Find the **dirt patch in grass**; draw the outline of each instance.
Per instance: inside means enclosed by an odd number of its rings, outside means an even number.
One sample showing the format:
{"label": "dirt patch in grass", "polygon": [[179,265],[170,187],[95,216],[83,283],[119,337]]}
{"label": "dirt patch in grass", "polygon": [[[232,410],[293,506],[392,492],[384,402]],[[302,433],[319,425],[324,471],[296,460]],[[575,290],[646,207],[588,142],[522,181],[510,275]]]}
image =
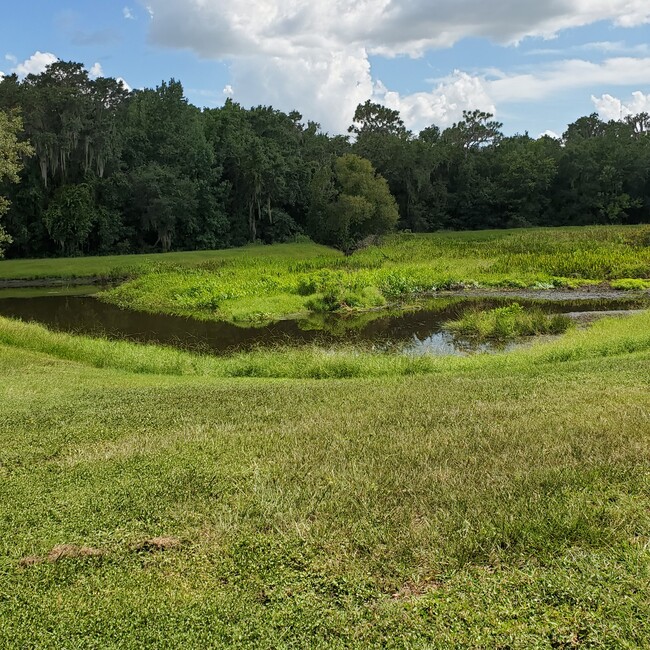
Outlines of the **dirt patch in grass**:
{"label": "dirt patch in grass", "polygon": [[102,550],[91,547],[62,544],[54,547],[47,556],[47,560],[50,562],[55,562],[66,559],[92,557],[98,557],[106,554]]}
{"label": "dirt patch in grass", "polygon": [[442,584],[436,581],[427,581],[422,583],[408,582],[406,583],[395,592],[391,594],[391,599],[396,601],[411,600],[419,598],[433,591],[436,591],[442,588]]}
{"label": "dirt patch in grass", "polygon": [[134,546],[134,551],[153,553],[177,548],[181,543],[178,538],[167,536],[159,536],[161,537],[156,537],[140,542]]}
{"label": "dirt patch in grass", "polygon": [[84,546],[80,546],[69,544],[55,545],[50,552],[45,556],[37,556],[35,555],[23,557],[19,562],[19,566],[31,566],[45,562],[55,563],[67,559],[98,557],[105,555],[105,551],[96,548]]}

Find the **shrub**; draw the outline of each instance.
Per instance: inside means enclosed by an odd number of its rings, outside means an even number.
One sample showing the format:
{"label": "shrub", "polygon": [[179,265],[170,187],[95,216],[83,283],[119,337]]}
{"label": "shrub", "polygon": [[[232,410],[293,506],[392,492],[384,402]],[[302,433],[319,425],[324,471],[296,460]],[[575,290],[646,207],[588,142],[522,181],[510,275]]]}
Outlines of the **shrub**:
{"label": "shrub", "polygon": [[366,287],[356,291],[351,289],[331,290],[313,297],[306,301],[306,305],[309,310],[316,312],[330,312],[342,309],[367,309],[384,306],[386,301],[381,292],[375,287]]}

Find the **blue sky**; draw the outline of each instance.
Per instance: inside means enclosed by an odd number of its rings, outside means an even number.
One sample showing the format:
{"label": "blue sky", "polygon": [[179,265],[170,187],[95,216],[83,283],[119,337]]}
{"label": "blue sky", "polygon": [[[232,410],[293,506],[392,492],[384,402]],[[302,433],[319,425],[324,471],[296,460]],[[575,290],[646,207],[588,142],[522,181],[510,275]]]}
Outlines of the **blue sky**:
{"label": "blue sky", "polygon": [[524,132],[536,136],[548,130],[560,134],[574,119],[597,110],[605,120],[650,109],[650,2],[646,0],[550,0],[527,3],[520,0],[500,0],[489,4],[476,0],[332,0],[323,5],[305,0],[133,0],[129,2],[60,0],[13,3],[0,24],[0,72],[34,73],[55,58],[82,62],[95,73],[122,78],[132,88],[151,87],[172,77],[182,80],[188,99],[199,106],[220,106],[228,95],[244,105],[269,104],[284,110],[296,109],[331,132],[344,132],[357,104],[370,98],[399,110],[409,127],[416,131],[432,123],[444,127],[459,119],[463,109],[478,108],[494,112],[507,133]]}

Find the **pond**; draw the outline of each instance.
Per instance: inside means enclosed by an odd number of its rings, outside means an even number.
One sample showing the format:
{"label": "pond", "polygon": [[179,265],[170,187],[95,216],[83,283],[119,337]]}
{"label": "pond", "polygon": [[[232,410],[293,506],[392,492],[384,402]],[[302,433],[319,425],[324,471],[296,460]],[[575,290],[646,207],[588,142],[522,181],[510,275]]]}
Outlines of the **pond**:
{"label": "pond", "polygon": [[481,343],[458,339],[444,329],[443,324],[460,316],[467,309],[491,309],[517,302],[523,306],[537,306],[550,313],[576,313],[584,315],[595,312],[644,308],[648,306],[648,297],[586,297],[558,300],[529,299],[518,296],[449,296],[427,300],[414,310],[368,312],[354,315],[328,314],[293,320],[284,320],[258,327],[240,327],[229,323],[199,320],[169,315],[160,315],[122,309],[100,301],[90,295],[74,295],[84,291],[76,286],[69,296],[65,290],[44,295],[32,290],[0,290],[0,316],[38,322],[53,330],[147,343],[154,343],[214,354],[224,354],[261,347],[294,346],[313,344],[328,346],[351,344],[368,350],[385,350],[409,354],[459,355],[479,351],[498,351],[522,345],[522,341],[506,344]]}

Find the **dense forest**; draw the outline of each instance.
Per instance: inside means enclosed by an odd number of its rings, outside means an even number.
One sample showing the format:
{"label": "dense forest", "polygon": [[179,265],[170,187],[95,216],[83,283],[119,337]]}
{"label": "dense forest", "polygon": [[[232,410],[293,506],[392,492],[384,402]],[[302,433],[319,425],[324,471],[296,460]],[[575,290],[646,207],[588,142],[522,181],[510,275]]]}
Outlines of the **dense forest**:
{"label": "dense forest", "polygon": [[570,124],[561,139],[520,135],[505,137],[491,114],[465,111],[462,120],[444,131],[433,125],[416,134],[408,131],[397,112],[369,101],[357,108],[348,136],[329,135],[296,112],[286,113],[264,106],[247,109],[228,99],[223,107],[202,110],[187,102],[181,83],[173,79],[153,89],[130,91],[113,78],[91,78],[81,64],[57,61],[39,75],[4,77],[0,83],[0,130],[14,128],[23,169],[18,173],[0,174],[0,195],[8,199],[2,226],[11,239],[4,252],[8,258],[160,251],[229,247],[253,241],[283,242],[302,235],[349,250],[363,236],[393,228],[421,231],[551,225],[637,223],[649,220],[650,205],[650,116],[642,114],[619,121],[602,122],[595,113]]}

